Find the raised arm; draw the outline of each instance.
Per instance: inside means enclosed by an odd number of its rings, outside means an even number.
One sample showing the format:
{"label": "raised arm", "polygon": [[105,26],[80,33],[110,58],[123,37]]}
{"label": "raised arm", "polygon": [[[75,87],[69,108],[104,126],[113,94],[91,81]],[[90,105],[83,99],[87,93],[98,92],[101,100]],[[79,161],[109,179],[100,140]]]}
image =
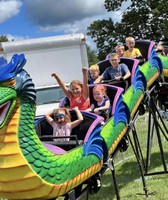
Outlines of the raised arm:
{"label": "raised arm", "polygon": [[85,100],[89,98],[89,93],[88,78],[88,74],[87,73],[88,69],[83,67],[82,69],[83,77],[83,96]]}
{"label": "raised arm", "polygon": [[76,113],[77,117],[77,120],[76,120],[72,122],[71,123],[71,128],[73,128],[77,126],[83,121],[83,117],[80,111],[76,106],[74,109]]}
{"label": "raised arm", "polygon": [[45,115],[45,117],[48,123],[52,126],[52,125],[54,121],[54,119],[52,117],[54,110],[53,110],[49,112]]}
{"label": "raised arm", "polygon": [[52,73],[51,76],[55,78],[58,83],[65,94],[68,99],[70,99],[72,95],[72,94],[69,89],[68,89],[64,83],[56,73]]}

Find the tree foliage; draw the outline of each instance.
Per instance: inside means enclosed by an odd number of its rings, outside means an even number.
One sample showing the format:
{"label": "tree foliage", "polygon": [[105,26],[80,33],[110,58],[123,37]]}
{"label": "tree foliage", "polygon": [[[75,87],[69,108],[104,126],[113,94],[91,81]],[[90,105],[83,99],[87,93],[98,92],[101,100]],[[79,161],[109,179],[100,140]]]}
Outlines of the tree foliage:
{"label": "tree foliage", "polygon": [[122,5],[127,2],[128,6],[123,12],[121,21],[114,23],[110,17],[109,20],[99,20],[92,23],[88,28],[87,34],[93,38],[97,45],[99,59],[104,59],[106,54],[110,52],[118,42],[124,43],[127,36],[132,36],[136,39],[147,39],[152,40],[156,42],[162,41],[167,42],[168,40],[168,33],[167,35],[168,29],[168,0],[140,0],[142,1],[136,0],[129,0],[131,1],[123,0],[105,0],[104,4],[107,11],[111,12],[120,10]]}
{"label": "tree foliage", "polygon": [[96,53],[92,50],[91,50],[90,46],[87,45],[87,50],[88,60],[89,66],[90,66],[97,63],[98,61],[98,59]]}
{"label": "tree foliage", "polygon": [[113,47],[113,43],[114,44],[116,39],[114,26],[113,22],[111,18],[108,19],[110,20],[99,20],[92,23],[88,28],[88,32],[87,34],[91,36],[92,40],[93,39],[97,46],[98,52],[99,50],[98,55],[99,59],[104,59],[103,55],[101,58],[101,55],[107,54],[105,53],[109,51],[109,46]]}
{"label": "tree foliage", "polygon": [[6,36],[2,35],[0,37],[0,42],[7,42],[8,40],[8,38]]}

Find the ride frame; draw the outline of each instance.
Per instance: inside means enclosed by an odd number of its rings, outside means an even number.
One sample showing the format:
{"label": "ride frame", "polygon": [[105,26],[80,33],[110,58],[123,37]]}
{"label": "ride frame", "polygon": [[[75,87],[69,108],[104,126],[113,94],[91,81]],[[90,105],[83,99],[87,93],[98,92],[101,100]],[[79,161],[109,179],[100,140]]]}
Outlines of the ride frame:
{"label": "ride frame", "polygon": [[[158,91],[160,86],[168,83],[162,83],[158,79],[151,87],[150,89],[145,92],[145,96],[136,113],[132,120],[130,121],[126,135],[128,138],[131,146],[135,155],[140,172],[141,176],[144,193],[139,195],[144,195],[147,197],[153,193],[149,193],[147,187],[145,176],[157,175],[162,174],[166,174],[168,173],[164,151],[162,142],[161,137],[161,133],[168,142],[168,130],[162,117],[157,106],[157,97]],[[138,136],[138,132],[136,128],[135,123],[139,115],[144,115],[148,109],[148,125],[147,136],[146,159],[143,155],[142,150]],[[153,172],[149,172],[149,167],[151,163],[150,161],[151,155],[152,144],[154,136],[156,134],[158,144],[160,152],[161,160],[163,167],[163,171]],[[110,169],[113,183],[117,200],[120,200],[120,196],[116,176],[114,162],[114,158],[121,149],[120,143],[118,147],[104,165],[100,173],[102,176],[107,169]],[[69,198],[71,200],[78,200],[82,198],[86,193],[86,200],[90,199],[89,198],[89,192],[92,188],[94,191],[92,192],[97,192],[99,189],[96,184],[89,182],[83,190],[81,190],[80,195],[75,199],[75,189],[70,191],[65,198],[65,200]],[[132,137],[130,136],[130,132],[132,132]],[[161,127],[161,123],[162,125],[164,127]]]}
{"label": "ride frame", "polygon": [[[138,110],[133,119],[129,122],[129,127],[126,134],[127,135],[134,153],[138,164],[142,180],[142,181],[144,193],[140,195],[145,195],[147,198],[149,194],[153,193],[149,193],[147,188],[145,176],[150,176],[163,174],[167,174],[168,172],[166,163],[165,154],[161,138],[161,134],[163,135],[167,142],[168,140],[168,130],[162,117],[157,106],[157,96],[159,88],[163,85],[167,85],[167,83],[163,82],[163,83],[158,80],[157,80],[153,86],[148,90],[145,93],[144,99],[140,105]],[[142,153],[142,148],[139,141],[137,130],[135,124],[135,122],[139,115],[141,115],[145,114],[146,110],[148,110],[148,120],[147,141],[146,153],[146,157],[145,159]],[[156,134],[158,144],[160,153],[161,161],[162,167],[163,165],[163,170],[161,171],[153,172],[149,172],[149,167],[151,163],[150,159],[151,157],[152,141],[153,143],[154,134]],[[115,187],[116,199],[120,200],[119,190],[117,184],[115,175],[114,162],[112,157],[111,159],[111,165],[109,165],[109,167],[112,173],[113,181]],[[129,133],[128,132],[132,131],[132,139]]]}
{"label": "ride frame", "polygon": [[[156,103],[159,87],[168,83],[161,83],[161,82],[157,80],[150,89],[145,92],[145,95],[143,100],[140,106],[133,119],[130,121],[128,131],[127,129],[126,135],[128,138],[136,158],[139,168],[142,180],[142,181],[144,193],[139,195],[144,195],[147,197],[153,193],[149,193],[147,187],[145,176],[150,176],[154,175],[167,174],[168,172],[166,162],[165,155],[161,138],[161,134],[162,134],[168,142],[168,130],[162,117],[160,113]],[[142,153],[142,148],[139,141],[138,134],[135,124],[136,121],[139,115],[142,115],[146,113],[146,110],[148,110],[148,123],[147,138],[146,157],[145,159]],[[161,163],[163,167],[163,171],[153,172],[149,172],[149,167],[152,163],[150,162],[152,145],[154,134],[156,134],[158,144],[160,152],[161,159]],[[120,197],[119,190],[116,178],[114,162],[114,158],[120,149],[120,145],[118,147],[112,155],[107,161],[104,166],[104,167],[101,172],[102,176],[108,168],[110,169],[113,183],[115,189],[116,199],[120,200]],[[81,194],[76,200],[78,200],[82,197],[84,193],[87,193],[86,200],[88,200],[88,194],[90,189],[91,189],[89,184],[88,184],[85,189],[81,192]],[[75,199],[74,196],[74,192],[70,191],[69,196],[70,200],[75,200]],[[132,136],[134,137],[129,136],[131,131],[132,131]],[[161,123],[162,125],[164,127],[161,127]]]}

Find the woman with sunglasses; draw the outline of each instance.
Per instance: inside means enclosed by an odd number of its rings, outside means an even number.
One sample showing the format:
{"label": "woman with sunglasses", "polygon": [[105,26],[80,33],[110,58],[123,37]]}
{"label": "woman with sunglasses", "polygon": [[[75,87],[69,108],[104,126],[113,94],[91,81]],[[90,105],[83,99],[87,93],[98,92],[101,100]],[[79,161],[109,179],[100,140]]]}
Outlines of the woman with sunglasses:
{"label": "woman with sunglasses", "polygon": [[166,55],[164,46],[160,44],[157,44],[155,49],[156,53],[160,54],[165,56]]}
{"label": "woman with sunglasses", "polygon": [[[64,136],[70,136],[72,129],[77,126],[83,121],[83,117],[80,111],[76,106],[73,110],[75,110],[77,117],[77,119],[76,120],[71,122],[71,117],[68,109],[66,108],[61,108],[55,109],[51,111],[45,115],[46,119],[48,122],[53,128],[53,136],[62,136],[63,138],[60,137],[59,140],[64,141],[69,141],[69,138],[64,138]],[[58,142],[58,139],[57,140]]]}

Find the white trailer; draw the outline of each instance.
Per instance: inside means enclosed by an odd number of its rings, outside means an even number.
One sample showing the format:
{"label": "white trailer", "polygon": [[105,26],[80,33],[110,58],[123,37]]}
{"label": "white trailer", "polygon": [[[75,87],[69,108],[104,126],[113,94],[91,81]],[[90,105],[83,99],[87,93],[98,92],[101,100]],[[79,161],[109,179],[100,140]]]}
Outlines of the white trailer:
{"label": "white trailer", "polygon": [[17,41],[3,42],[0,44],[3,49],[3,55],[9,62],[13,54],[21,54],[21,53],[25,54],[25,59],[26,57],[27,62],[24,68],[30,75],[35,83],[35,87],[47,86],[55,84],[55,80],[51,76],[51,72],[56,72],[65,82],[69,82],[75,79],[82,80],[82,74],[81,67],[88,67],[88,62],[86,46],[86,42],[84,34],[80,33],[79,34],[75,34],[59,36],[40,38],[30,39]]}
{"label": "white trailer", "polygon": [[80,33],[76,34],[59,36],[41,38],[22,40],[18,41],[4,42],[1,43],[2,51],[0,56],[3,56],[9,62],[14,54],[25,54],[27,62],[24,68],[30,75],[35,85],[37,93],[36,94],[37,98],[36,117],[41,117],[49,111],[57,107],[58,107],[60,99],[64,97],[64,93],[56,83],[55,79],[51,77],[51,73],[54,72],[58,73],[58,74],[67,85],[74,79],[78,79],[82,81],[82,67],[88,67],[88,62],[86,46],[86,42],[84,34]]}

